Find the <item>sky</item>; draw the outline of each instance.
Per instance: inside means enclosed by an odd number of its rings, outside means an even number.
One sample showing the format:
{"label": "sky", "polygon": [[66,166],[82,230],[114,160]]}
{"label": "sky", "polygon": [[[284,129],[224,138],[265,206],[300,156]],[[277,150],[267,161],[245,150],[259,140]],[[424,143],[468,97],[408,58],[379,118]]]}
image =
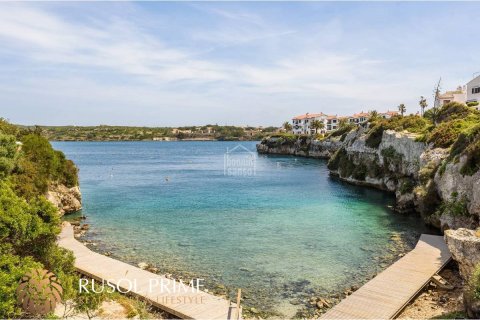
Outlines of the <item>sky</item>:
{"label": "sky", "polygon": [[443,90],[451,90],[469,81],[480,68],[479,16],[480,2],[179,2],[0,2],[0,116],[18,124],[33,125],[100,125],[176,126],[213,124],[278,126],[298,114],[323,112],[329,114],[346,115],[361,111],[378,111],[395,110],[400,103],[406,104],[408,113],[417,111],[420,96],[426,96],[431,106],[433,88],[441,76]]}

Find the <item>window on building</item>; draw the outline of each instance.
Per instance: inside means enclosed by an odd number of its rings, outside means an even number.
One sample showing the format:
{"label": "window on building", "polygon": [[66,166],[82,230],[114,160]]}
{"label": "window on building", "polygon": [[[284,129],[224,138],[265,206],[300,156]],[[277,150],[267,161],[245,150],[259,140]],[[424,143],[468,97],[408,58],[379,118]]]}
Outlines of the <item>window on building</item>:
{"label": "window on building", "polygon": [[480,87],[476,87],[472,88],[472,94],[475,94],[480,93]]}

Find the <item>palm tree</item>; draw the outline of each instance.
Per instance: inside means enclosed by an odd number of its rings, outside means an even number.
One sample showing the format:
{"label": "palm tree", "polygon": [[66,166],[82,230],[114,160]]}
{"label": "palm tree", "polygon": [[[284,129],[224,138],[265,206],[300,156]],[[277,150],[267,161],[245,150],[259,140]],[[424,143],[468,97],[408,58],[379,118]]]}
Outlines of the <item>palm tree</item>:
{"label": "palm tree", "polygon": [[433,125],[436,126],[440,113],[440,108],[435,106],[426,111],[424,115],[424,117],[432,121]]}
{"label": "palm tree", "polygon": [[406,112],[406,107],[403,103],[399,105],[398,108],[399,112],[400,112],[402,117],[403,117],[405,112]]}
{"label": "palm tree", "polygon": [[283,128],[284,128],[286,132],[290,132],[292,129],[292,125],[287,121],[283,123]]}
{"label": "palm tree", "polygon": [[346,118],[341,118],[339,121],[339,128],[343,128],[347,126],[348,123]]}
{"label": "palm tree", "polygon": [[370,114],[369,121],[373,121],[377,119],[378,119],[379,116],[378,111],[374,110],[373,110],[368,114]]}
{"label": "palm tree", "polygon": [[311,128],[315,129],[315,133],[319,132],[318,131],[318,129],[323,129],[325,125],[324,124],[324,123],[318,120],[313,120],[310,125]]}
{"label": "palm tree", "polygon": [[428,106],[427,100],[422,96],[421,95],[419,103],[421,110],[421,115],[423,116],[425,112],[425,110]]}

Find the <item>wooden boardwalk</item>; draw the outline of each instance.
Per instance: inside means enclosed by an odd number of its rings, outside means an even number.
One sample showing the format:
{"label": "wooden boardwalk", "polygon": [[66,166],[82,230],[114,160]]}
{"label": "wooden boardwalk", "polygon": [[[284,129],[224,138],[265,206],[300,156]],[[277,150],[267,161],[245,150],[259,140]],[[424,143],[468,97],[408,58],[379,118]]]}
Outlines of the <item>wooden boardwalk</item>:
{"label": "wooden boardwalk", "polygon": [[442,269],[449,261],[452,258],[442,236],[422,235],[414,249],[378,275],[348,297],[332,308],[321,317],[323,319],[391,319],[396,317],[403,309],[429,282],[432,276]]}
{"label": "wooden boardwalk", "polygon": [[[174,290],[172,280],[94,252],[74,238],[73,227],[66,222],[58,239],[59,246],[73,251],[75,258],[75,267],[77,271],[89,277],[99,281],[106,280],[119,287],[124,291],[128,290],[132,283],[136,283],[136,287],[132,289],[130,293],[171,314],[183,319],[236,319],[237,314],[235,305],[225,299],[200,291],[194,292],[190,290],[186,292],[179,290]],[[162,280],[165,286],[158,285]],[[241,307],[239,316],[241,319]]]}

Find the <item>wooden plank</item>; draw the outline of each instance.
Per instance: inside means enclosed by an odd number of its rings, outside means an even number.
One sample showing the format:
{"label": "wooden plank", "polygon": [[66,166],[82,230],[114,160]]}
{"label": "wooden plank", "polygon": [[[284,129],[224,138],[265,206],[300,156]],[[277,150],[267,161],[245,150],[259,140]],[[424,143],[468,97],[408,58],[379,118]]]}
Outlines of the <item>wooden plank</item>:
{"label": "wooden plank", "polygon": [[[241,320],[241,309],[237,311],[237,307],[227,300],[201,291],[193,292],[191,287],[187,286],[188,291],[175,292],[172,280],[92,251],[74,238],[73,227],[68,223],[64,223],[58,242],[60,246],[72,251],[75,257],[75,267],[77,271],[93,279],[100,281],[108,281],[124,290],[131,289],[131,294],[153,305],[178,317],[185,319],[234,319],[238,313]],[[154,284],[164,282],[164,287],[158,286],[150,288],[150,281]],[[127,283],[136,283],[136,288],[128,288]]]}
{"label": "wooden plank", "polygon": [[395,318],[403,309],[428,283],[431,277],[442,269],[450,260],[451,256],[445,243],[443,237],[423,234],[414,249],[392,265],[324,314],[321,319],[376,319]]}

